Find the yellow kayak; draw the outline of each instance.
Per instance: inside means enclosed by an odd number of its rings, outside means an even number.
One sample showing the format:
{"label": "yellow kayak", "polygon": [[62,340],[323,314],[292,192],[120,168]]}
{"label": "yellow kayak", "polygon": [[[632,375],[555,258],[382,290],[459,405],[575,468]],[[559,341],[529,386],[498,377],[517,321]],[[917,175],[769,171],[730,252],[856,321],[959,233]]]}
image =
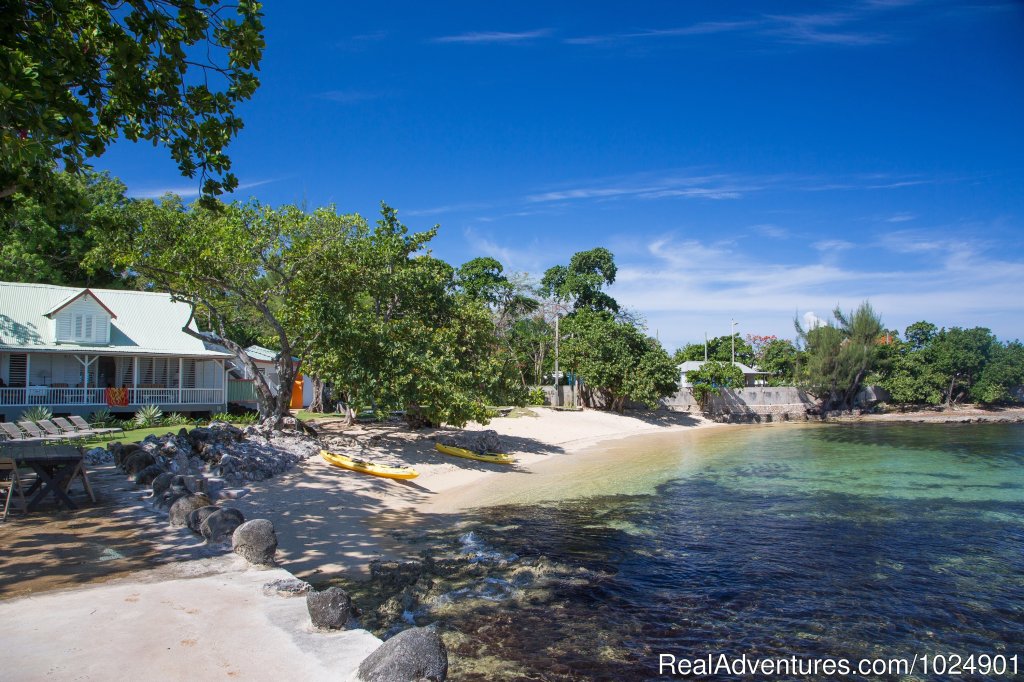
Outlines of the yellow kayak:
{"label": "yellow kayak", "polygon": [[514,464],[516,460],[511,455],[500,453],[487,453],[481,454],[474,451],[462,448],[435,443],[435,448],[439,451],[446,454],[469,459],[500,464]]}
{"label": "yellow kayak", "polygon": [[416,470],[406,466],[394,466],[382,464],[321,450],[321,457],[330,464],[341,468],[385,478],[406,480],[414,478],[419,475]]}

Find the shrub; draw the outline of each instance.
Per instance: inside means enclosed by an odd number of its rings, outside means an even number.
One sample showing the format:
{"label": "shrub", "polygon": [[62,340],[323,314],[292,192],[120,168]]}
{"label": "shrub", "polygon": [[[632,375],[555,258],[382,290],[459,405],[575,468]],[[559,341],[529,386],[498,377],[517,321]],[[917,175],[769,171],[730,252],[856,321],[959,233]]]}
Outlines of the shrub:
{"label": "shrub", "polygon": [[541,406],[546,404],[547,400],[545,390],[541,387],[535,387],[529,391],[527,400],[529,405]]}
{"label": "shrub", "polygon": [[166,415],[163,419],[162,424],[168,426],[176,426],[190,424],[192,420],[177,412]]}
{"label": "shrub", "polygon": [[219,421],[245,425],[256,424],[259,420],[259,415],[255,412],[246,412],[235,414],[224,412],[211,415],[210,422]]}
{"label": "shrub", "polygon": [[22,412],[19,418],[19,421],[29,421],[36,422],[42,420],[48,420],[52,418],[52,411],[46,406],[39,405],[29,408]]}
{"label": "shrub", "polygon": [[104,427],[112,424],[116,421],[109,409],[104,408],[95,411],[89,415],[88,419],[89,423],[98,426]]}
{"label": "shrub", "polygon": [[148,405],[141,408],[135,413],[133,421],[137,428],[145,428],[159,426],[163,420],[163,414],[161,409],[156,405]]}

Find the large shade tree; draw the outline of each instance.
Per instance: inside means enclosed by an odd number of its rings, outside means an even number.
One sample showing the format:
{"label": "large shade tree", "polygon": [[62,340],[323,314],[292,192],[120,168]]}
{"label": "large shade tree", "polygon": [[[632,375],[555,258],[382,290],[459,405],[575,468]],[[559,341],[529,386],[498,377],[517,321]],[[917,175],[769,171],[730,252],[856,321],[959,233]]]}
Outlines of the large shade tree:
{"label": "large shade tree", "polygon": [[[260,415],[276,424],[289,411],[290,388],[300,367],[292,358],[303,358],[323,341],[329,321],[343,319],[356,294],[362,273],[354,254],[366,221],[356,215],[338,215],[331,206],[308,213],[292,205],[275,209],[252,202],[210,206],[202,202],[187,207],[178,198],[167,196],[160,202],[142,202],[134,206],[138,228],[111,233],[108,244],[117,263],[157,290],[166,291],[192,306],[193,319],[208,329],[197,331],[186,325],[185,333],[228,348],[254,379]],[[263,327],[279,353],[275,362],[280,389],[276,393],[229,330],[240,318]]]}
{"label": "large shade tree", "polygon": [[237,186],[225,148],[243,126],[235,107],[252,96],[258,85],[257,72],[264,45],[261,4],[252,0],[229,3],[213,0],[24,0],[0,4],[0,200],[18,192],[45,196],[51,193],[54,173],[62,168],[75,174],[119,137],[134,141],[143,140],[166,147],[182,174],[190,178],[200,174],[203,192],[213,195]]}

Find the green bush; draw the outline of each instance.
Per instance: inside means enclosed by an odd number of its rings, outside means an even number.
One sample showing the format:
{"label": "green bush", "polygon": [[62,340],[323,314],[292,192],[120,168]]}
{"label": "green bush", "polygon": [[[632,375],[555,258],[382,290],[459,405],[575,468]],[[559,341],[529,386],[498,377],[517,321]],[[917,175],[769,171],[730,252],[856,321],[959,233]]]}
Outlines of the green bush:
{"label": "green bush", "polygon": [[238,414],[234,414],[226,412],[221,412],[211,416],[210,422],[219,421],[245,425],[255,424],[259,422],[259,416],[257,412],[246,412]]}
{"label": "green bush", "polygon": [[163,419],[162,424],[166,426],[177,426],[190,424],[192,420],[177,412],[166,415]]}
{"label": "green bush", "polygon": [[109,409],[104,408],[95,411],[89,415],[88,422],[94,425],[103,427],[108,426],[117,421],[113,416]]}
{"label": "green bush", "polygon": [[160,426],[163,420],[163,414],[161,409],[156,405],[148,405],[139,409],[134,415],[133,422],[137,428],[146,428]]}
{"label": "green bush", "polygon": [[46,406],[39,405],[29,408],[22,412],[18,420],[19,421],[29,421],[36,422],[42,420],[48,420],[52,418],[52,411]]}
{"label": "green bush", "polygon": [[547,401],[546,394],[542,387],[535,387],[529,391],[528,398],[527,400],[529,405],[540,406],[545,405]]}

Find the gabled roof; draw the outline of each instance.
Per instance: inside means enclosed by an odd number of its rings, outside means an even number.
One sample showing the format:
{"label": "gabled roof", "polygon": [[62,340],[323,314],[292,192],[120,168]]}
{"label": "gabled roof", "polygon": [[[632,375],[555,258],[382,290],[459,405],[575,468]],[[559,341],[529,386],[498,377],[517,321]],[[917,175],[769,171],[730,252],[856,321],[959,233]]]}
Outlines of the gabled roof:
{"label": "gabled roof", "polygon": [[76,300],[86,295],[90,295],[96,302],[99,305],[110,315],[112,319],[116,319],[116,315],[98,296],[87,287],[73,294],[43,314],[44,316],[51,317],[58,312],[72,303]]}
{"label": "gabled roof", "polygon": [[[187,322],[195,330],[195,321],[189,322],[192,308],[186,303],[172,300],[170,294],[127,290],[89,289],[42,284],[0,282],[0,351],[64,352],[96,354],[157,355],[221,358],[232,357],[214,344],[195,338],[181,331]],[[65,343],[57,343],[54,337],[54,322],[48,317],[87,292],[111,313],[110,343],[106,345]]]}

